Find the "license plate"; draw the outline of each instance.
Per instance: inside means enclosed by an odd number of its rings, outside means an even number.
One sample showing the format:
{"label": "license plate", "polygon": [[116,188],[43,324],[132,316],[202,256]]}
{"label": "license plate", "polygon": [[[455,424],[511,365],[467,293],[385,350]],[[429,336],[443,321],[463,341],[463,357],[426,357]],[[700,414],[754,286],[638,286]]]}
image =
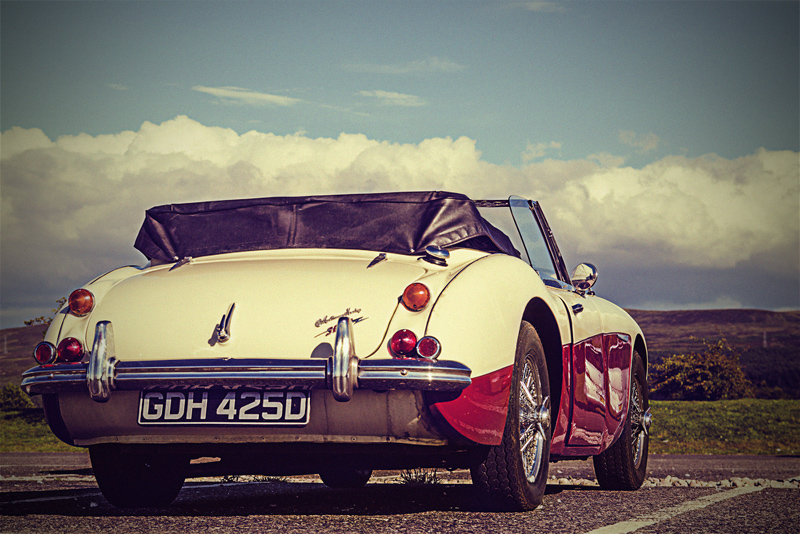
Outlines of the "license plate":
{"label": "license plate", "polygon": [[147,390],[140,393],[138,420],[139,425],[302,425],[308,424],[310,412],[310,393],[306,390],[295,390],[273,391],[246,389],[229,390],[219,389],[191,390]]}

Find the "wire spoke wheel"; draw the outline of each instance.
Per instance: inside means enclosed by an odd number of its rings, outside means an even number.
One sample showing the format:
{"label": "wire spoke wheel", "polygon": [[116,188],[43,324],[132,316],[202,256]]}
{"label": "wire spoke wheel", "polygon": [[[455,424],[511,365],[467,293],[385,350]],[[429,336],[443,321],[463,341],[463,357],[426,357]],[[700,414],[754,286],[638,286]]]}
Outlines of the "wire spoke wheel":
{"label": "wire spoke wheel", "polygon": [[527,358],[520,379],[519,390],[520,448],[524,471],[528,482],[534,483],[541,468],[550,422],[550,398],[542,396],[541,378],[538,372],[534,370],[535,365]]}
{"label": "wire spoke wheel", "polygon": [[630,396],[628,410],[622,433],[614,444],[600,454],[593,457],[595,471],[599,485],[604,489],[633,490],[639,488],[645,479],[649,445],[649,428],[652,418],[650,412],[644,365],[638,353],[634,351],[632,360]]}
{"label": "wire spoke wheel", "polygon": [[631,448],[634,466],[638,468],[642,460],[642,452],[644,441],[647,438],[645,429],[642,423],[643,415],[643,411],[641,398],[640,385],[634,384],[631,390],[630,408],[629,406],[631,421]]}
{"label": "wire spoke wheel", "polygon": [[493,510],[521,511],[534,509],[542,502],[548,473],[551,435],[550,393],[546,359],[538,333],[529,323],[523,322],[520,331],[510,389],[507,419],[501,443],[487,448],[486,456],[481,463],[471,469],[472,479],[480,494],[482,504]]}

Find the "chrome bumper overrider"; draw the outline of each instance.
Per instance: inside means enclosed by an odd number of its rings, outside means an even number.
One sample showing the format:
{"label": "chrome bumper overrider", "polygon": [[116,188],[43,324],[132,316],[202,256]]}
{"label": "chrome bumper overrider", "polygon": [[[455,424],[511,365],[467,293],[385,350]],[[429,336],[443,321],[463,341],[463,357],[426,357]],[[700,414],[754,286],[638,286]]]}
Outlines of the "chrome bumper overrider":
{"label": "chrome bumper overrider", "polygon": [[471,370],[463,364],[452,361],[433,361],[413,359],[360,359],[355,355],[351,319],[346,317],[338,320],[333,357],[326,359],[192,359],[153,361],[121,361],[116,359],[111,322],[102,321],[97,324],[93,348],[88,364],[60,364],[32,368],[23,374],[22,388],[30,395],[71,391],[88,391],[92,399],[99,402],[107,402],[114,390],[138,390],[149,388],[229,386],[241,387],[331,389],[336,400],[349,401],[355,389],[388,390],[402,389],[458,392],[471,384]]}

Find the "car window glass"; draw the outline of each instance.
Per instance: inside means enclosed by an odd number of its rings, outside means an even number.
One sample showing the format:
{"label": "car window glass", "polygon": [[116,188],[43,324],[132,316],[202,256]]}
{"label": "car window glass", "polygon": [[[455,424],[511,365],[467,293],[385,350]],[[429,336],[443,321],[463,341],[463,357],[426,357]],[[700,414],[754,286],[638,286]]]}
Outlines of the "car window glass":
{"label": "car window glass", "polygon": [[510,197],[509,202],[510,209],[527,253],[531,264],[539,273],[540,277],[545,281],[550,280],[559,281],[548,247],[541,230],[529,206],[528,201],[518,197]]}
{"label": "car window glass", "polygon": [[516,250],[520,252],[520,258],[524,261],[530,263],[526,254],[524,244],[523,244],[513,218],[509,209],[505,206],[496,207],[480,206],[478,209],[481,216],[508,236]]}

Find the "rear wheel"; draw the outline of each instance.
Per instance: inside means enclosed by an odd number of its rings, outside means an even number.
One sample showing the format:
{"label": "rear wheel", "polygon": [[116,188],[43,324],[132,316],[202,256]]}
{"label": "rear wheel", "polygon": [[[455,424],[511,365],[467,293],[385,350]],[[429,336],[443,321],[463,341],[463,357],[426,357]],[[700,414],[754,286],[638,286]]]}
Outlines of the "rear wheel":
{"label": "rear wheel", "polygon": [[331,467],[325,469],[320,472],[320,477],[325,485],[332,488],[358,488],[364,486],[370,478],[372,473],[372,469],[365,469],[357,468],[352,466],[342,465],[343,466]]}
{"label": "rear wheel", "polygon": [[488,504],[491,509],[517,511],[534,509],[540,504],[545,491],[548,472],[551,434],[550,423],[550,393],[548,372],[543,347],[537,332],[529,323],[523,322],[520,328],[510,394],[507,419],[501,444],[489,447],[486,457],[481,463],[471,469],[472,479],[480,494],[482,503]]}
{"label": "rear wheel", "polygon": [[593,459],[596,477],[601,488],[619,490],[635,490],[641,486],[645,478],[648,458],[650,414],[648,392],[644,365],[638,353],[634,350],[632,365],[630,403],[622,434],[611,447]]}
{"label": "rear wheel", "polygon": [[92,467],[99,487],[105,498],[113,505],[123,508],[148,507],[161,507],[169,505],[177,496],[184,482],[188,469],[189,459],[182,456],[154,454],[123,454],[116,445],[96,445],[89,448]]}

